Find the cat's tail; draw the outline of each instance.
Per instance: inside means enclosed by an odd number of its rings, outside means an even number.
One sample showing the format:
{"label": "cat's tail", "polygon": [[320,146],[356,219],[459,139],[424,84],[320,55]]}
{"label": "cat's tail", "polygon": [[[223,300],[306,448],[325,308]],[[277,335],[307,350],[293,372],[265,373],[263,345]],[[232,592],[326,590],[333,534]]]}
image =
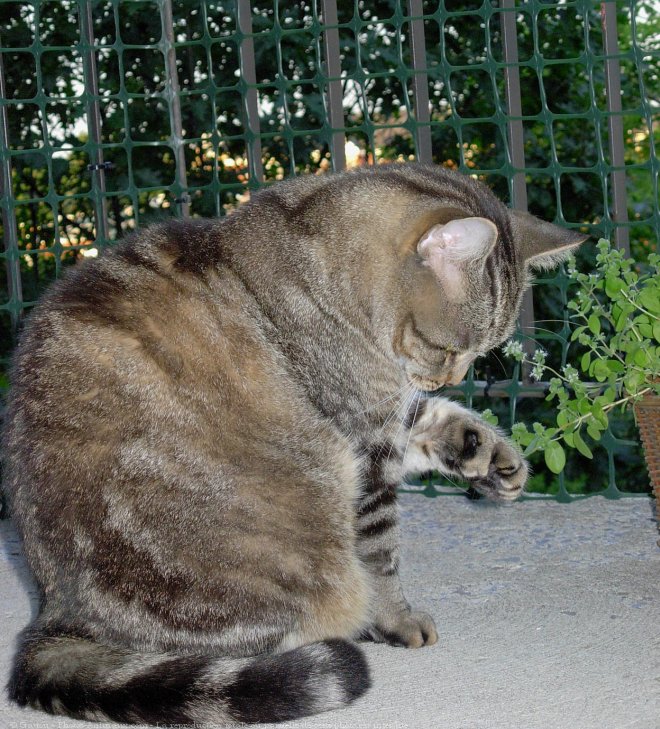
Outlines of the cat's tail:
{"label": "cat's tail", "polygon": [[368,668],[361,650],[349,641],[335,639],[314,643],[282,653],[246,658],[220,658],[134,652],[100,644],[88,639],[54,631],[43,632],[31,627],[24,633],[8,688],[10,697],[20,705],[79,719],[144,724],[233,724],[284,721],[342,707],[364,694],[370,685]]}

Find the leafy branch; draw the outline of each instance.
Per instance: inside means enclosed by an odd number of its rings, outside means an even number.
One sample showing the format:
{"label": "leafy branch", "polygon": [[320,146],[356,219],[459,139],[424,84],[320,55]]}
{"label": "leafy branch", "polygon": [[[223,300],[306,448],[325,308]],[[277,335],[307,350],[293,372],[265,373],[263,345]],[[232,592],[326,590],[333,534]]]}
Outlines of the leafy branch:
{"label": "leafy branch", "polygon": [[660,256],[651,253],[647,270],[641,272],[637,263],[612,247],[607,240],[599,240],[596,271],[589,274],[578,273],[574,259],[569,262],[568,273],[578,290],[567,306],[572,313],[573,332],[570,340],[574,348],[573,359],[580,369],[568,363],[558,371],[547,364],[547,353],[539,347],[530,358],[526,355],[519,341],[512,340],[503,348],[504,354],[518,362],[531,364],[533,379],[541,380],[547,373],[552,375],[546,400],[557,403],[555,422],[550,427],[535,421],[530,431],[525,423],[516,423],[511,430],[513,439],[527,455],[542,450],[548,469],[559,474],[566,464],[566,447],[575,449],[587,458],[592,458],[592,452],[583,435],[583,431],[593,441],[599,441],[609,425],[609,416],[612,411],[629,407],[646,395],[660,392]]}

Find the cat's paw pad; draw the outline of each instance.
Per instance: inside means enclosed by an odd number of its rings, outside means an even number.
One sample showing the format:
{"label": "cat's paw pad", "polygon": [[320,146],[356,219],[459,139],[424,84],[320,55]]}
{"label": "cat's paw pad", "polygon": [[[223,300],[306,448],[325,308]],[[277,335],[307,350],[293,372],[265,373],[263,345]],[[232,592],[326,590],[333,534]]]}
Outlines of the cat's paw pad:
{"label": "cat's paw pad", "polygon": [[482,479],[488,477],[491,464],[493,451],[497,441],[497,434],[491,429],[475,422],[466,422],[460,427],[454,437],[454,448],[455,458],[450,456],[447,460],[449,466],[459,470],[463,477],[470,480]]}
{"label": "cat's paw pad", "polygon": [[440,455],[444,466],[468,482],[478,491],[484,495],[499,500],[514,500],[521,494],[528,475],[528,466],[517,449],[494,429],[484,422],[470,418],[453,420],[446,424],[438,439]]}
{"label": "cat's paw pad", "polygon": [[490,454],[490,461],[486,477],[469,480],[476,489],[487,496],[501,500],[512,501],[519,497],[523,491],[528,475],[528,466],[516,448],[505,440],[499,439],[495,443]]}
{"label": "cat's paw pad", "polygon": [[418,611],[408,611],[400,613],[379,625],[370,627],[363,636],[375,641],[386,643],[393,646],[411,648],[418,648],[435,644],[438,639],[437,631],[433,619],[426,613]]}

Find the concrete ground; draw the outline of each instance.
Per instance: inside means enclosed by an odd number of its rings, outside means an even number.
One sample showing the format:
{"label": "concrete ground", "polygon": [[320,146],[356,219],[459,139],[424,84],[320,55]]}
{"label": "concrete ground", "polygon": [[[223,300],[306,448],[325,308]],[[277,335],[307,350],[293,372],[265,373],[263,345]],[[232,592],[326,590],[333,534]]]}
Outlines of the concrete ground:
{"label": "concrete ground", "polygon": [[[450,495],[432,499],[413,494],[402,496],[404,539],[402,576],[409,601],[434,615],[441,639],[436,646],[414,651],[369,644],[364,647],[373,671],[373,690],[349,708],[277,727],[331,729],[660,729],[660,551],[651,500],[643,498],[609,501],[596,497],[566,505],[548,501],[527,501],[503,507]],[[16,634],[28,621],[37,602],[11,523],[0,523],[4,547],[0,554],[0,680],[5,683]],[[51,717],[9,705],[4,694],[0,700],[0,727],[15,729],[81,729],[98,725]]]}

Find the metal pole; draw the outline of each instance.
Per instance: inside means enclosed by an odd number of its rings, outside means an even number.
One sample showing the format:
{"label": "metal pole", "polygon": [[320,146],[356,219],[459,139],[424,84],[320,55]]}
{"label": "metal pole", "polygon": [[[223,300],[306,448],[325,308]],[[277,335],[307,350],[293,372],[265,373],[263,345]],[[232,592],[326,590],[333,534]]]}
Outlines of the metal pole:
{"label": "metal pole", "polygon": [[[510,64],[504,70],[507,113],[509,117],[507,121],[510,161],[513,167],[519,170],[525,167],[523,123],[521,119],[510,119],[511,116],[518,117],[522,116],[522,105],[519,70],[518,65],[518,55],[515,12],[502,12],[501,17],[505,64]],[[513,173],[511,192],[513,207],[520,210],[527,210],[527,192],[524,172],[518,171]],[[515,0],[501,0],[501,6],[503,10],[515,8]]]}
{"label": "metal pole", "polygon": [[94,208],[96,223],[96,238],[105,243],[108,239],[108,226],[105,176],[105,172],[109,167],[109,163],[104,162],[102,144],[102,125],[100,112],[98,78],[94,48],[92,2],[84,0],[79,3],[80,15],[81,42],[84,62],[83,67],[85,91],[87,102],[87,115],[90,143],[90,157],[92,162],[88,167],[92,174],[92,185]]}
{"label": "metal pole", "polygon": [[614,233],[616,245],[630,255],[629,228],[625,225],[628,221],[624,145],[621,91],[621,70],[617,56],[619,52],[617,22],[616,16],[617,10],[615,1],[607,0],[601,3],[601,17],[604,47],[606,57],[605,64],[605,80],[608,117],[608,143],[612,167],[622,169],[613,169],[610,174],[612,193],[612,206],[615,228]]}
{"label": "metal pole", "polygon": [[12,184],[12,167],[11,163],[7,107],[4,101],[7,97],[4,70],[3,54],[0,52],[0,155],[1,159],[0,180],[0,196],[3,223],[5,260],[10,309],[9,313],[13,333],[17,331],[23,312],[22,305],[23,301],[18,242],[18,233],[14,208],[14,202]]}
{"label": "metal pole", "polygon": [[432,145],[430,123],[430,117],[426,60],[426,51],[423,19],[417,16],[423,16],[423,0],[408,0],[408,12],[411,17],[410,24],[410,37],[412,57],[412,65],[414,72],[412,83],[413,99],[416,120],[415,135],[417,157],[420,162],[432,162]]}
{"label": "metal pole", "polygon": [[[522,116],[522,105],[518,59],[518,54],[515,9],[515,0],[501,0],[500,5],[503,10],[509,10],[501,13],[501,22],[505,64],[510,64],[504,69],[507,113],[508,117],[507,124],[510,163],[515,170],[511,180],[511,202],[515,209],[526,211],[528,207],[527,191],[524,171],[525,163],[523,123],[521,119],[510,119]],[[533,337],[535,317],[534,313],[533,290],[529,289],[523,296],[519,325],[525,337]],[[535,348],[532,339],[523,339],[523,347],[527,355],[531,357]],[[522,365],[522,378],[525,383],[531,382],[531,369],[529,365]]]}
{"label": "metal pole", "polygon": [[263,181],[263,171],[260,134],[260,126],[258,110],[258,98],[256,86],[256,72],[254,46],[254,41],[252,37],[251,5],[249,0],[238,0],[237,11],[238,28],[242,36],[239,48],[239,59],[241,76],[248,87],[244,95],[244,114],[246,118],[248,160],[251,186]]}
{"label": "metal pole", "polygon": [[341,66],[338,28],[329,26],[337,26],[338,22],[337,4],[335,0],[321,0],[322,20],[324,26],[323,33],[323,41],[325,60],[325,73],[328,78],[326,96],[326,111],[328,122],[332,130],[330,143],[333,171],[341,171],[346,167],[345,149],[345,133],[339,130],[344,128],[343,97],[341,78]]}
{"label": "metal pole", "polygon": [[163,50],[165,61],[167,88],[165,94],[168,104],[171,129],[171,140],[173,147],[175,159],[175,177],[178,195],[175,199],[182,217],[188,217],[190,213],[190,201],[187,191],[187,179],[180,97],[180,89],[176,64],[176,53],[174,43],[173,16],[171,0],[162,0],[161,18],[162,22]]}

